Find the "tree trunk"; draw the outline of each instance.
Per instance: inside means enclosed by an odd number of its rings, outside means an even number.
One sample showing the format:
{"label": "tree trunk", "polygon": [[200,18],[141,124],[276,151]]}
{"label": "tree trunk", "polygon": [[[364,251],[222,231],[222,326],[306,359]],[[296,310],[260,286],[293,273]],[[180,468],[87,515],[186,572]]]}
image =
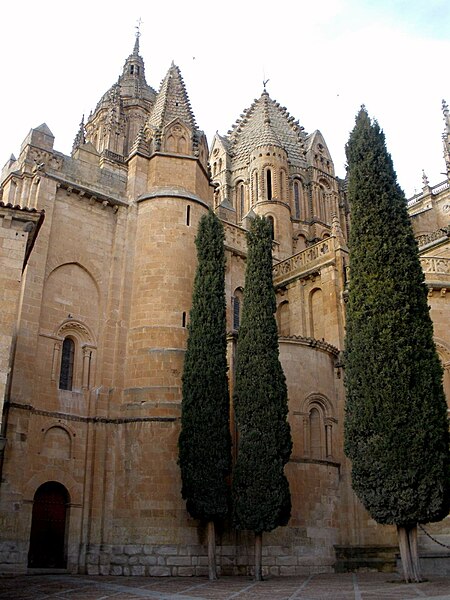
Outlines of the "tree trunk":
{"label": "tree trunk", "polygon": [[255,533],[255,581],[262,581],[262,533]]}
{"label": "tree trunk", "polygon": [[214,521],[210,520],[207,525],[208,551],[209,581],[217,580],[216,557],[215,531],[215,526]]}
{"label": "tree trunk", "polygon": [[413,582],[418,583],[422,581],[420,569],[417,541],[417,525],[412,526],[397,526],[399,546],[403,570],[404,578],[407,583]]}

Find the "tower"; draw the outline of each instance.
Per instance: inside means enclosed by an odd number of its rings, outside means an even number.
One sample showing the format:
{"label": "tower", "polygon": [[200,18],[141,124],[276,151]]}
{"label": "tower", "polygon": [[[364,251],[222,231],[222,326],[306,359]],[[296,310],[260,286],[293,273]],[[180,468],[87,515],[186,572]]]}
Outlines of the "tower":
{"label": "tower", "polygon": [[179,68],[172,64],[163,80],[153,108],[137,138],[128,161],[128,193],[135,221],[132,296],[126,358],[124,402],[141,404],[149,401],[161,407],[170,400],[180,400],[180,382],[186,338],[186,328],[196,264],[195,236],[199,220],[212,204],[212,188],[209,183],[206,138],[197,127]]}

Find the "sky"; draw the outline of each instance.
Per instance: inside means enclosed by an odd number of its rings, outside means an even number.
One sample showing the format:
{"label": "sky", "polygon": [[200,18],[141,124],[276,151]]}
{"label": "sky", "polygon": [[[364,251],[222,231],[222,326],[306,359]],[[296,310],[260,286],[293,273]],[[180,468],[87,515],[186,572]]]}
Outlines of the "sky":
{"label": "sky", "polygon": [[99,0],[70,2],[27,0],[3,3],[1,10],[0,55],[1,93],[0,166],[17,153],[29,130],[45,122],[55,136],[55,149],[69,155],[83,114],[87,117],[105,91],[119,78],[125,61],[133,49],[137,23],[140,19],[140,53],[145,62],[147,82],[157,90],[172,61],[180,67],[196,119],[211,144],[215,131],[223,135],[261,93],[265,79],[270,96],[288,109],[309,134],[318,128],[326,140],[338,177],[345,177],[345,146],[362,103],[383,128],[400,184],[408,197],[421,190],[423,170],[432,186],[444,180],[442,98],[450,104],[450,2],[446,0],[287,0],[267,3],[260,0],[189,0],[153,1],[129,0],[122,4]]}

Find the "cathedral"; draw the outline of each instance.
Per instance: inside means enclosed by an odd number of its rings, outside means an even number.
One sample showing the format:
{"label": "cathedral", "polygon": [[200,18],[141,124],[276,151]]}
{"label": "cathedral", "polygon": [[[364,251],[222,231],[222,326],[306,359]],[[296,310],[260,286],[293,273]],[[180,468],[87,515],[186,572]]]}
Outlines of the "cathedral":
{"label": "cathedral", "polygon": [[[280,358],[287,379],[293,451],[286,469],[293,499],[290,523],[264,536],[263,573],[290,575],[362,568],[396,569],[396,528],[376,525],[351,490],[351,466],[343,453],[345,304],[349,274],[347,241],[350,219],[345,182],[335,176],[332,158],[320,130],[309,133],[265,90],[246,107],[229,132],[208,141],[196,121],[179,67],[172,63],[157,92],[147,82],[138,37],[119,77],[78,130],[70,157],[54,149],[54,135],[45,123],[29,131],[17,158],[10,156],[0,179],[0,245],[2,309],[0,339],[0,402],[2,410],[0,445],[0,573],[24,573],[33,569],[63,569],[73,573],[158,576],[207,574],[206,533],[203,524],[191,518],[182,499],[177,447],[180,423],[181,381],[196,263],[195,237],[200,218],[212,208],[223,222],[225,233],[228,360],[231,392],[244,289],[247,229],[255,214],[270,219],[273,233],[273,281],[276,292]],[[437,348],[445,370],[445,391],[450,402],[450,176],[450,115],[443,102],[445,181],[433,187],[423,175],[423,190],[408,201],[426,279]],[[253,535],[224,523],[217,529],[217,560],[221,574],[250,574],[253,563]],[[422,559],[432,565],[443,555],[450,540],[450,518],[424,528],[419,541]],[[236,438],[231,406],[231,427]]]}

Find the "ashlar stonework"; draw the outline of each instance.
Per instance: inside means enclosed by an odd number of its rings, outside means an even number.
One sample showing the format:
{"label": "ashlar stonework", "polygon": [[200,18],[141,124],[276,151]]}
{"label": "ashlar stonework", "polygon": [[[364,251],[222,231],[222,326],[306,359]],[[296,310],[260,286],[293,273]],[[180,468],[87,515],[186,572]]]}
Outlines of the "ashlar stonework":
{"label": "ashlar stonework", "polygon": [[[273,254],[280,355],[288,386],[293,452],[286,469],[292,492],[292,515],[289,525],[266,535],[262,566],[266,573],[286,575],[325,572],[357,565],[387,565],[397,549],[395,531],[372,522],[350,489],[350,465],[343,452],[344,387],[342,358],[348,266],[349,210],[344,182],[335,176],[333,162],[320,130],[309,134],[266,90],[246,109],[227,135],[216,134],[210,147],[194,116],[179,68],[171,64],[158,92],[147,84],[138,38],[117,82],[103,96],[86,122],[81,122],[70,157],[53,149],[54,137],[46,123],[29,131],[17,159],[11,156],[2,173],[0,207],[0,274],[3,305],[0,330],[0,401],[3,407],[0,503],[0,572],[24,573],[29,568],[65,568],[74,573],[151,576],[207,574],[206,533],[202,524],[190,518],[183,503],[177,455],[181,396],[181,379],[196,262],[195,237],[199,220],[211,207],[225,225],[228,355],[231,395],[239,322],[242,308],[246,251],[245,233],[254,215],[268,216],[273,226]],[[448,109],[444,103],[446,180],[432,187],[425,178],[422,192],[408,202],[427,282],[438,351],[444,365],[446,394],[450,399],[450,250],[448,225],[450,212],[450,125]],[[254,538],[247,532],[237,532],[226,522],[217,533],[217,559],[222,573],[245,574],[252,571]],[[450,544],[449,518],[428,529],[440,542]],[[441,549],[423,535],[420,541],[422,554],[434,554]],[[232,434],[236,434],[231,406]]]}

